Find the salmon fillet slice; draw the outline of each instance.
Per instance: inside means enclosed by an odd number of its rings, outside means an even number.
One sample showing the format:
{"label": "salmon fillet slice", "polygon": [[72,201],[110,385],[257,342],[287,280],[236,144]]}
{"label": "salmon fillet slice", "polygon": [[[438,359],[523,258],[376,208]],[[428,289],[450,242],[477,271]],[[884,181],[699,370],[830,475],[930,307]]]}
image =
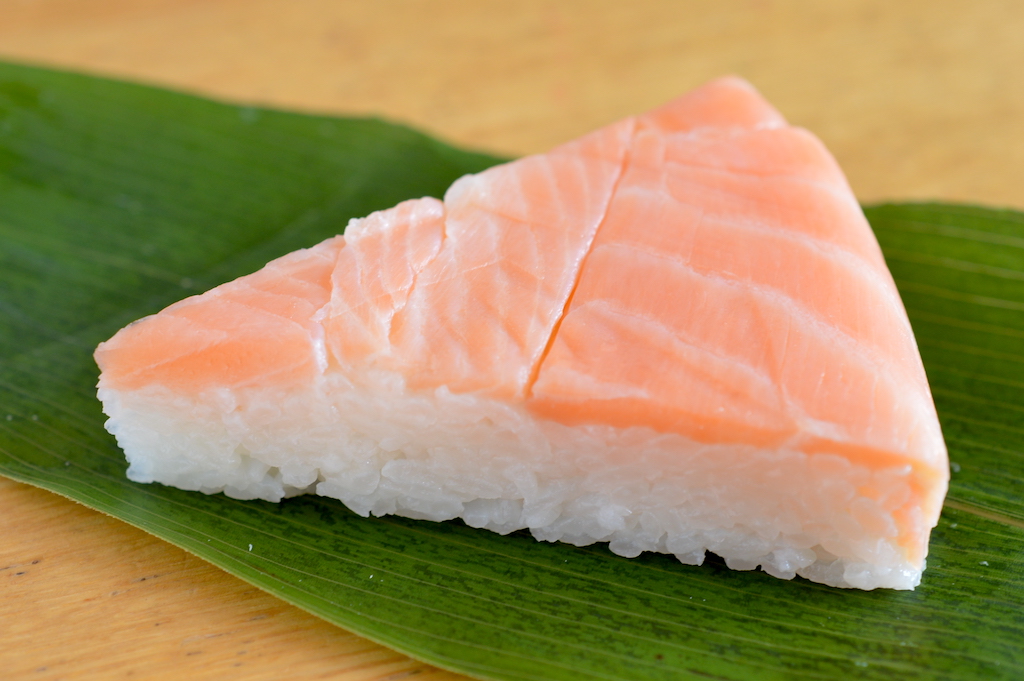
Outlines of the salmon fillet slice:
{"label": "salmon fillet slice", "polygon": [[273,501],[301,492],[334,496],[362,515],[395,513],[434,520],[458,519],[502,533],[528,527],[538,539],[585,544],[603,540],[620,556],[660,550],[697,565],[710,549],[733,567],[857,588],[912,588],[918,583],[949,479],[946,450],[913,333],[880,249],[838,165],[814,135],[789,125],[747,82],[725,77],[641,116],[626,119],[552,150],[459,179],[442,199],[416,199],[351,222],[343,235],[274,261],[258,272],[183,301],[125,328],[95,351],[108,427],[126,452],[131,479]]}

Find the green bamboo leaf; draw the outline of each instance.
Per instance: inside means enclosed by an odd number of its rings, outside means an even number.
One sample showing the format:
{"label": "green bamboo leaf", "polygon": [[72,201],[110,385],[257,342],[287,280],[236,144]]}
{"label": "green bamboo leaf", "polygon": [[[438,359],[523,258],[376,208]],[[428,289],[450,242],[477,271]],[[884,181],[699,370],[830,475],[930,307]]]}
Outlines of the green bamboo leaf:
{"label": "green bamboo leaf", "polygon": [[351,218],[414,196],[440,195],[453,179],[498,160],[457,150],[404,128],[375,120],[316,117],[220,104],[140,86],[0,63],[0,474],[57,492],[145,529],[308,611],[425,661],[487,679],[835,679],[916,679],[1021,678],[1024,674],[1024,350],[1024,214],[945,205],[885,205],[867,209],[916,329],[954,464],[950,495],[934,538],[923,584],[914,592],[858,592],[728,570],[714,558],[698,569],[657,554],[622,560],[599,545],[585,548],[535,542],[524,532],[503,537],[459,524],[360,518],[331,499],[302,497],[273,505],[128,482],[122,453],[103,429],[91,349],[123,325],[183,297],[256,269],[273,257],[338,233]]}

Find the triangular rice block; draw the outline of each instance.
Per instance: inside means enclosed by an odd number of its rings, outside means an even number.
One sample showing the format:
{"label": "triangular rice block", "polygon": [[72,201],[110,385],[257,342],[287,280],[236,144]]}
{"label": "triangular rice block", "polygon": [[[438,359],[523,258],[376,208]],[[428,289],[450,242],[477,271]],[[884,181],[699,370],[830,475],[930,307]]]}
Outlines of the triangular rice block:
{"label": "triangular rice block", "polygon": [[624,120],[561,147],[457,180],[443,199],[416,199],[350,223],[344,235],[276,260],[262,270],[170,307],[119,332],[96,351],[108,427],[128,455],[132,480],[273,501],[304,492],[337,497],[358,513],[444,520],[455,518],[502,533],[528,527],[538,539],[584,544],[607,541],[620,556],[661,551],[698,565],[710,549],[732,566],[841,586],[911,588],[918,582],[949,478],[946,451],[913,333],[880,249],[837,164],[813,134],[792,127],[745,82],[727,77],[645,115]]}

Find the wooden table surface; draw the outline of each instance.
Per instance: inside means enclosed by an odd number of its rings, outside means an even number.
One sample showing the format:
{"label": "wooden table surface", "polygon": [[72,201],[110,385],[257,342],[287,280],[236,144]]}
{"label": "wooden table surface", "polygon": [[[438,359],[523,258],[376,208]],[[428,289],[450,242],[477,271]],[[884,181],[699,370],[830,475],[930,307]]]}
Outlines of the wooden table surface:
{"label": "wooden table surface", "polygon": [[[616,2],[355,2],[300,0],[0,0],[0,58],[123,77],[232,100],[337,114],[372,113],[411,124],[457,144],[514,155],[540,151],[613,120],[652,107],[715,76],[733,72],[751,80],[793,122],[816,132],[834,152],[861,200],[942,199],[1024,208],[1024,2],[880,0],[876,1]],[[0,478],[0,677],[17,679],[100,678],[356,679],[464,679],[409,659],[310,616],[137,529],[44,491]]]}

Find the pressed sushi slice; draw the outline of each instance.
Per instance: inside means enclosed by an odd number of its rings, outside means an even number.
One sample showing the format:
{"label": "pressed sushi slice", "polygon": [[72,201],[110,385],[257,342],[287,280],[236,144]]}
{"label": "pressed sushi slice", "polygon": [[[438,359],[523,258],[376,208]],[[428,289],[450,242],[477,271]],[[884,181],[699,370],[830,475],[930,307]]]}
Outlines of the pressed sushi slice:
{"label": "pressed sushi slice", "polygon": [[128,456],[130,479],[272,502],[303,492],[336,497],[359,513],[464,522],[503,533],[527,527],[539,539],[583,545],[601,541],[624,557],[657,550],[698,565],[711,550],[731,566],[847,587],[908,589],[918,585],[949,477],[946,450],[913,334],[881,252],[838,166],[816,137],[794,127],[739,78],[712,82],[648,114],[622,121],[552,150],[459,179],[442,199],[420,198],[351,222],[343,235],[273,261],[262,270],[176,304],[125,328],[97,349],[100,394],[110,429]]}

